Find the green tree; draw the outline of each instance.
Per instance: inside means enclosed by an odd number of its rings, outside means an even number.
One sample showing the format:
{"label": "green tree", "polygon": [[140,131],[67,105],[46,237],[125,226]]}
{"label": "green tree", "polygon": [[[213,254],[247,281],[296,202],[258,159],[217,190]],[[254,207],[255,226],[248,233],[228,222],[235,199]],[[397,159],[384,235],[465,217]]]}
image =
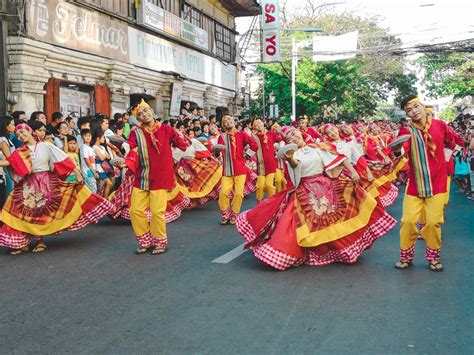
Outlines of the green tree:
{"label": "green tree", "polygon": [[470,53],[428,53],[419,58],[418,62],[424,70],[424,84],[428,92],[428,96],[435,98],[452,95],[456,98],[462,98],[469,95],[474,95],[474,54]]}

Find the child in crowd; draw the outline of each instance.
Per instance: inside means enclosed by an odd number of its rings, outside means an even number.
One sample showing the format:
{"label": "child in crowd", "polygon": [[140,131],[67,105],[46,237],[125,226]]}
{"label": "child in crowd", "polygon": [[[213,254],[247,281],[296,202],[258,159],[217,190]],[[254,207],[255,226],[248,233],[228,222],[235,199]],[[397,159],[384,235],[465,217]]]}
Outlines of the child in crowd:
{"label": "child in crowd", "polygon": [[109,176],[111,173],[113,176],[114,171],[113,167],[109,162],[111,158],[105,146],[105,139],[104,132],[97,130],[92,134],[93,149],[95,156],[95,167],[99,177],[97,181],[97,190],[99,194],[106,198],[109,196],[113,185],[112,181]]}
{"label": "child in crowd", "polygon": [[99,179],[99,176],[96,171],[95,166],[95,156],[93,148],[91,146],[92,135],[90,129],[81,129],[81,139],[83,143],[80,149],[81,170],[85,185],[94,193],[98,192],[97,191],[97,183],[96,179]]}
{"label": "child in crowd", "polygon": [[66,179],[67,182],[75,182],[77,181],[77,177],[75,171],[80,171],[81,166],[78,151],[79,153],[76,137],[72,135],[68,135],[67,138],[67,143],[68,147],[67,154],[73,161],[75,164],[77,169],[70,174]]}
{"label": "child in crowd", "polygon": [[44,140],[44,142],[54,144],[54,137],[52,131],[51,131],[47,129],[45,133]]}

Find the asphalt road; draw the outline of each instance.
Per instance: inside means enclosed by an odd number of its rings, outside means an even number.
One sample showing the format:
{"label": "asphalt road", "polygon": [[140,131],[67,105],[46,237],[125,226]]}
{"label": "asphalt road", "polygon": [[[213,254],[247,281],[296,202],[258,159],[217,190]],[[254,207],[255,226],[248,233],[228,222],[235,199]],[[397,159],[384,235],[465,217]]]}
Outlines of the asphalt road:
{"label": "asphalt road", "polygon": [[[430,273],[424,260],[424,242],[419,242],[414,268],[400,272],[392,267],[398,257],[398,226],[380,240],[353,265],[338,264],[322,267],[301,267],[279,272],[262,265],[249,250],[228,264],[211,263],[215,259],[243,243],[233,226],[220,226],[216,201],[183,214],[179,220],[168,225],[170,245],[169,251],[161,256],[134,255],[136,245],[130,225],[107,220],[81,231],[47,239],[48,250],[40,255],[26,254],[16,257],[0,254],[1,286],[0,353],[76,354],[91,353],[110,354],[149,353],[172,354],[425,354],[472,354],[474,350],[474,274],[472,270],[472,258],[474,247],[473,218],[474,204],[462,196],[453,193],[446,215],[443,256],[446,269],[443,273]],[[401,213],[401,198],[389,210],[399,221]],[[243,206],[248,208],[254,205],[253,197],[247,197]]]}

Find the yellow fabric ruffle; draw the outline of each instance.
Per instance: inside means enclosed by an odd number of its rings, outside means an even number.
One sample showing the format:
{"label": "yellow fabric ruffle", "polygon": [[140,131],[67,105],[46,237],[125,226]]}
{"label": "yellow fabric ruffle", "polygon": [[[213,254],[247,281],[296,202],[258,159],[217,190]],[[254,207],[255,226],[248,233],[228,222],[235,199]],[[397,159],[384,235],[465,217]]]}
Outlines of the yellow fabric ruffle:
{"label": "yellow fabric ruffle", "polygon": [[22,232],[37,236],[43,236],[53,234],[65,229],[66,229],[72,225],[79,219],[83,212],[82,207],[83,203],[91,196],[92,192],[84,186],[78,191],[76,196],[77,200],[73,208],[65,215],[61,219],[57,219],[48,224],[42,225],[29,223],[21,219],[15,217],[7,212],[6,209],[3,209],[0,219],[7,225],[12,228]]}

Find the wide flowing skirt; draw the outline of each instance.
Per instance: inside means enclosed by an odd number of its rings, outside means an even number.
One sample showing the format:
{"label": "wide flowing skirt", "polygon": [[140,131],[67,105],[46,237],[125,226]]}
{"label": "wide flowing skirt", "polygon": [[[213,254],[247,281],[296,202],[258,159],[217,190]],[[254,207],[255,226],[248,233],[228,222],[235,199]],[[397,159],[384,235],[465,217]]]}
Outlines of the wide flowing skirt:
{"label": "wide flowing skirt", "polygon": [[112,204],[101,196],[93,193],[82,183],[72,183],[61,180],[57,175],[51,172],[42,172],[28,175],[16,185],[8,198],[0,215],[3,224],[0,230],[0,245],[16,249],[22,248],[30,243],[34,237],[38,237],[55,234],[59,234],[67,230],[77,230],[91,223],[95,223],[113,210]]}
{"label": "wide flowing skirt", "polygon": [[241,213],[236,220],[237,229],[246,241],[246,247],[251,248],[258,259],[279,270],[284,270],[290,267],[304,264],[311,265],[324,265],[336,262],[354,263],[365,250],[371,247],[374,241],[389,231],[396,224],[396,220],[386,213],[376,199],[359,186],[344,178],[330,179],[322,174],[302,179],[296,190],[281,192],[263,201],[251,210]]}
{"label": "wide flowing skirt", "polygon": [[204,204],[213,199],[217,199],[219,194],[220,182],[222,175],[222,167],[215,158],[183,158],[175,165],[175,172],[176,180],[181,192],[185,194],[190,200],[190,202],[186,209],[191,209],[203,204]]}

